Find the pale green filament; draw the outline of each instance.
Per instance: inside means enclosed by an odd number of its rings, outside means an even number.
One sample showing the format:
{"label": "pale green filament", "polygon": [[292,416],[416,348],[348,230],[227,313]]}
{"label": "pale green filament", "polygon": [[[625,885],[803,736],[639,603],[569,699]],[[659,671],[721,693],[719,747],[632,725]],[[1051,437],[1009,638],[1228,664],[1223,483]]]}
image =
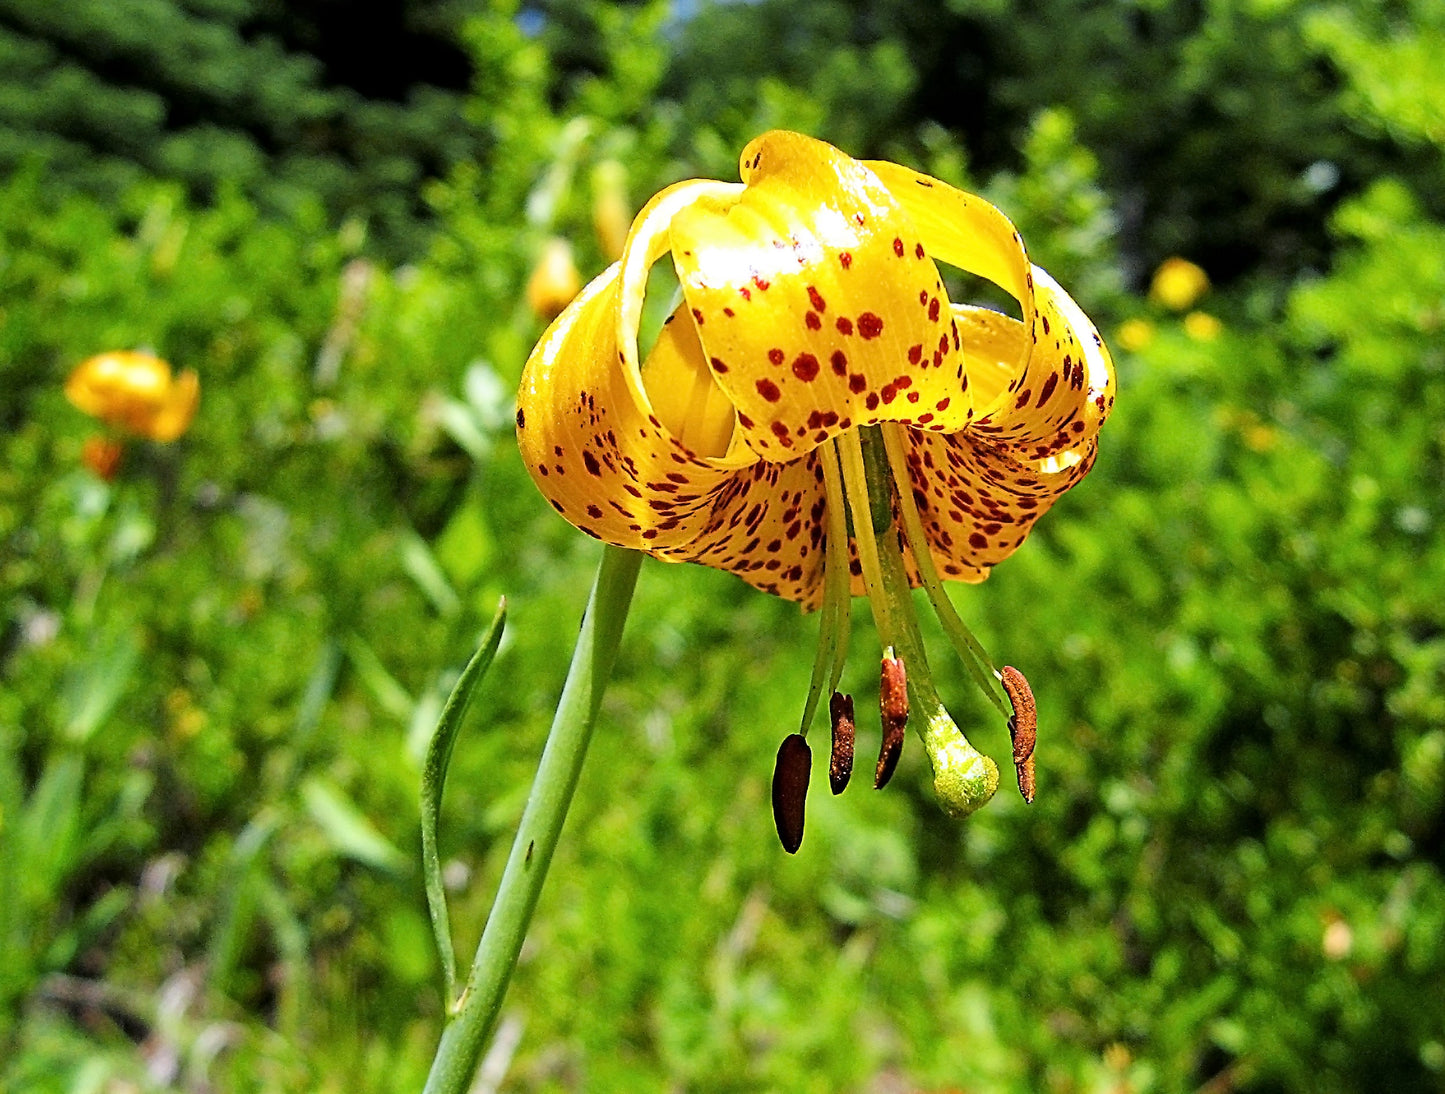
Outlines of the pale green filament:
{"label": "pale green filament", "polygon": [[904,528],[924,588],[942,626],[960,659],[984,694],[1007,719],[1012,712],[996,684],[998,673],[984,649],[957,613],[939,577],[911,488],[908,469],[898,426],[892,422],[879,427],[895,484]]}
{"label": "pale green filament", "polygon": [[823,471],[828,525],[825,538],[824,599],[820,613],[819,639],[800,730],[806,737],[823,690],[826,669],[827,689],[829,693],[835,690],[842,673],[848,646],[850,601],[846,546],[847,540],[847,523],[835,445],[830,441],[817,450]]}
{"label": "pale green filament", "polygon": [[843,481],[853,519],[854,540],[862,572],[863,581],[881,644],[886,648],[897,644],[894,639],[895,623],[892,617],[891,604],[885,593],[883,576],[880,568],[878,546],[874,533],[864,460],[858,430],[850,430],[836,438],[841,461]]}

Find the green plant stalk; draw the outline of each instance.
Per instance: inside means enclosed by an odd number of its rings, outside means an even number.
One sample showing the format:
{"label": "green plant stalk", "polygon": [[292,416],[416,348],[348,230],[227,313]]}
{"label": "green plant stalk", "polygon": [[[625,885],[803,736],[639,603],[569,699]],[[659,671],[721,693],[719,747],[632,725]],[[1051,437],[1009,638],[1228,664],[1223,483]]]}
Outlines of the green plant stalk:
{"label": "green plant stalk", "polygon": [[640,553],[607,546],[598,570],[567,676],[534,782],[486,925],[461,996],[452,1007],[425,1088],[426,1094],[462,1094],[469,1088],[483,1048],[496,1025],[500,1008],[575,790],[603,696],[615,659],[642,557]]}

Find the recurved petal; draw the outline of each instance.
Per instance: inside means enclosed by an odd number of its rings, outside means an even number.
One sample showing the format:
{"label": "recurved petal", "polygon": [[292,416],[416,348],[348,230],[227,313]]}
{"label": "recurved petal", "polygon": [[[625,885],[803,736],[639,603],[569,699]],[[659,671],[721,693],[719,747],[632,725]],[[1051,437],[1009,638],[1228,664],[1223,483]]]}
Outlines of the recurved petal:
{"label": "recurved petal", "polygon": [[[620,266],[613,267],[588,286],[546,333],[526,365],[520,386],[517,420],[520,451],[537,485],[558,512],[588,535],[670,561],[696,561],[735,573],[764,591],[813,607],[821,588],[823,495],[820,470],[813,456],[787,464],[762,463],[746,452],[741,460],[703,458],[689,448],[643,400],[618,343],[616,316],[621,296]],[[693,355],[683,327],[673,342],[659,341],[667,376],[685,376]]]}
{"label": "recurved petal", "polygon": [[145,434],[155,441],[164,442],[174,441],[184,434],[189,427],[198,408],[200,392],[198,375],[192,370],[188,369],[180,373],[167,391],[163,400],[144,429]]}
{"label": "recurved petal", "polygon": [[[1089,471],[1095,458],[1098,431],[1112,404],[1112,367],[1088,320],[1043,271],[1033,268],[1042,316],[1063,316],[1039,325],[1050,332],[1050,340],[1033,348],[1034,362],[1055,361],[1055,380],[1037,391],[1018,391],[1017,363],[1026,345],[1025,328],[1019,321],[984,308],[955,308],[964,346],[966,370],[974,377],[978,398],[992,409],[967,430],[943,438],[918,431],[905,431],[913,493],[940,572],[955,579],[977,581],[1021,545],[1039,516]],[[1076,332],[1083,330],[1087,341],[1081,343]]]}
{"label": "recurved petal", "polygon": [[939,273],[907,216],[872,171],[828,145],[797,134],[777,132],[758,138],[744,152],[742,172],[746,184],[741,194],[702,195],[678,208],[670,223],[672,257],[715,380],[738,410],[739,437],[752,451],[769,460],[791,460],[847,429],[882,421],[898,421],[945,432],[965,427],[973,412],[958,354],[959,345]]}
{"label": "recurved petal", "polygon": [[1090,446],[1113,406],[1115,381],[1112,359],[1095,327],[1074,301],[1045,271],[1035,265],[1032,270],[1036,308],[1019,332],[1025,365],[991,404],[982,404],[972,431],[1007,448],[1024,461],[1042,461],[1045,467],[1065,466],[1076,458],[1075,453]]}
{"label": "recurved petal", "polygon": [[968,431],[946,436],[908,430],[905,436],[912,491],[939,572],[946,578],[974,582],[984,580],[992,566],[1008,557],[1023,543],[1037,519],[1089,471],[1096,453],[1092,442],[1071,465],[1049,473],[1025,464]]}
{"label": "recurved petal", "polygon": [[[917,225],[925,245],[936,259],[991,280],[1019,300],[1023,320],[1012,361],[996,360],[1009,374],[1002,386],[975,372],[971,361],[966,370],[975,383],[976,431],[994,438],[1024,459],[1042,460],[1087,443],[1112,408],[1114,378],[1111,359],[1092,323],[1050,276],[1029,261],[1022,238],[1009,220],[989,202],[904,167],[870,160],[870,166]],[[993,321],[977,318],[982,309],[954,309],[966,348],[973,328]]]}

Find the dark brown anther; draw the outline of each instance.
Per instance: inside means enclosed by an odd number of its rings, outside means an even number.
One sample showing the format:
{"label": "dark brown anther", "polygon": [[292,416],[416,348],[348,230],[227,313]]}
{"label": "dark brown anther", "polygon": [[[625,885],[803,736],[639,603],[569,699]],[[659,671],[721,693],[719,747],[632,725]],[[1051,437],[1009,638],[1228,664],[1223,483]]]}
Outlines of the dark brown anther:
{"label": "dark brown anther", "polygon": [[885,655],[881,664],[880,689],[880,706],[882,726],[882,738],[879,757],[875,773],[875,789],[882,789],[890,780],[902,750],[909,710],[905,667],[901,659]]}
{"label": "dark brown anther", "polygon": [[772,800],[775,823],[782,846],[791,855],[798,851],[803,837],[806,794],[810,777],[811,751],[802,735],[795,733],[785,738],[778,751],[772,786]]}
{"label": "dark brown anther", "polygon": [[830,786],[833,794],[838,796],[846,787],[850,779],[853,765],[855,733],[854,706],[852,697],[834,691],[830,700],[830,711],[832,730],[830,768]]}
{"label": "dark brown anther", "polygon": [[1036,740],[1037,719],[1035,701],[1028,683],[1020,670],[1006,665],[1000,672],[1001,682],[1014,710],[1014,715],[1008,721],[1019,788],[1024,801],[1031,805],[1035,795],[1035,768],[1033,756]]}

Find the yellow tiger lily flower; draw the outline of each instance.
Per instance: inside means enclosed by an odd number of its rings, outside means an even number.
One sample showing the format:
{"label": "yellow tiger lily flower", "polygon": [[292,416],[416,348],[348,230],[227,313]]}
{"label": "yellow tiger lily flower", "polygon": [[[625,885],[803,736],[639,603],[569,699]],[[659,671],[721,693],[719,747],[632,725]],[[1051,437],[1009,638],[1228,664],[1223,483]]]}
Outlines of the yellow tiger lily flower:
{"label": "yellow tiger lily flower", "polygon": [[[726,570],[766,592],[824,611],[823,638],[802,728],[805,733],[824,679],[838,682],[850,595],[868,595],[886,653],[905,655],[908,683],[946,808],[966,814],[992,794],[998,771],[948,723],[933,692],[906,589],[923,583],[954,635],[939,577],[976,582],[1021,545],[1035,521],[1094,464],[1097,432],[1112,408],[1114,379],[1110,356],[1088,318],[1047,273],[1030,263],[1019,232],[992,204],[903,166],[850,158],[830,144],[778,130],[757,138],[742,152],[740,184],[690,179],[656,194],[633,222],[621,259],[585,288],[542,337],[523,371],[517,416],[520,449],[537,486],[561,515],[592,537],[668,561],[692,561]],[[644,359],[637,338],[649,269],[668,254],[681,285],[681,300]],[[1018,300],[1021,318],[949,301],[937,261],[989,280]],[[993,667],[966,633],[960,651],[971,668]]]}
{"label": "yellow tiger lily flower", "polygon": [[199,378],[193,370],[187,370],[173,376],[169,363],[149,353],[130,351],[113,351],[90,357],[77,366],[65,383],[65,393],[69,401],[79,409],[115,428],[160,442],[174,441],[187,430],[199,405]]}

